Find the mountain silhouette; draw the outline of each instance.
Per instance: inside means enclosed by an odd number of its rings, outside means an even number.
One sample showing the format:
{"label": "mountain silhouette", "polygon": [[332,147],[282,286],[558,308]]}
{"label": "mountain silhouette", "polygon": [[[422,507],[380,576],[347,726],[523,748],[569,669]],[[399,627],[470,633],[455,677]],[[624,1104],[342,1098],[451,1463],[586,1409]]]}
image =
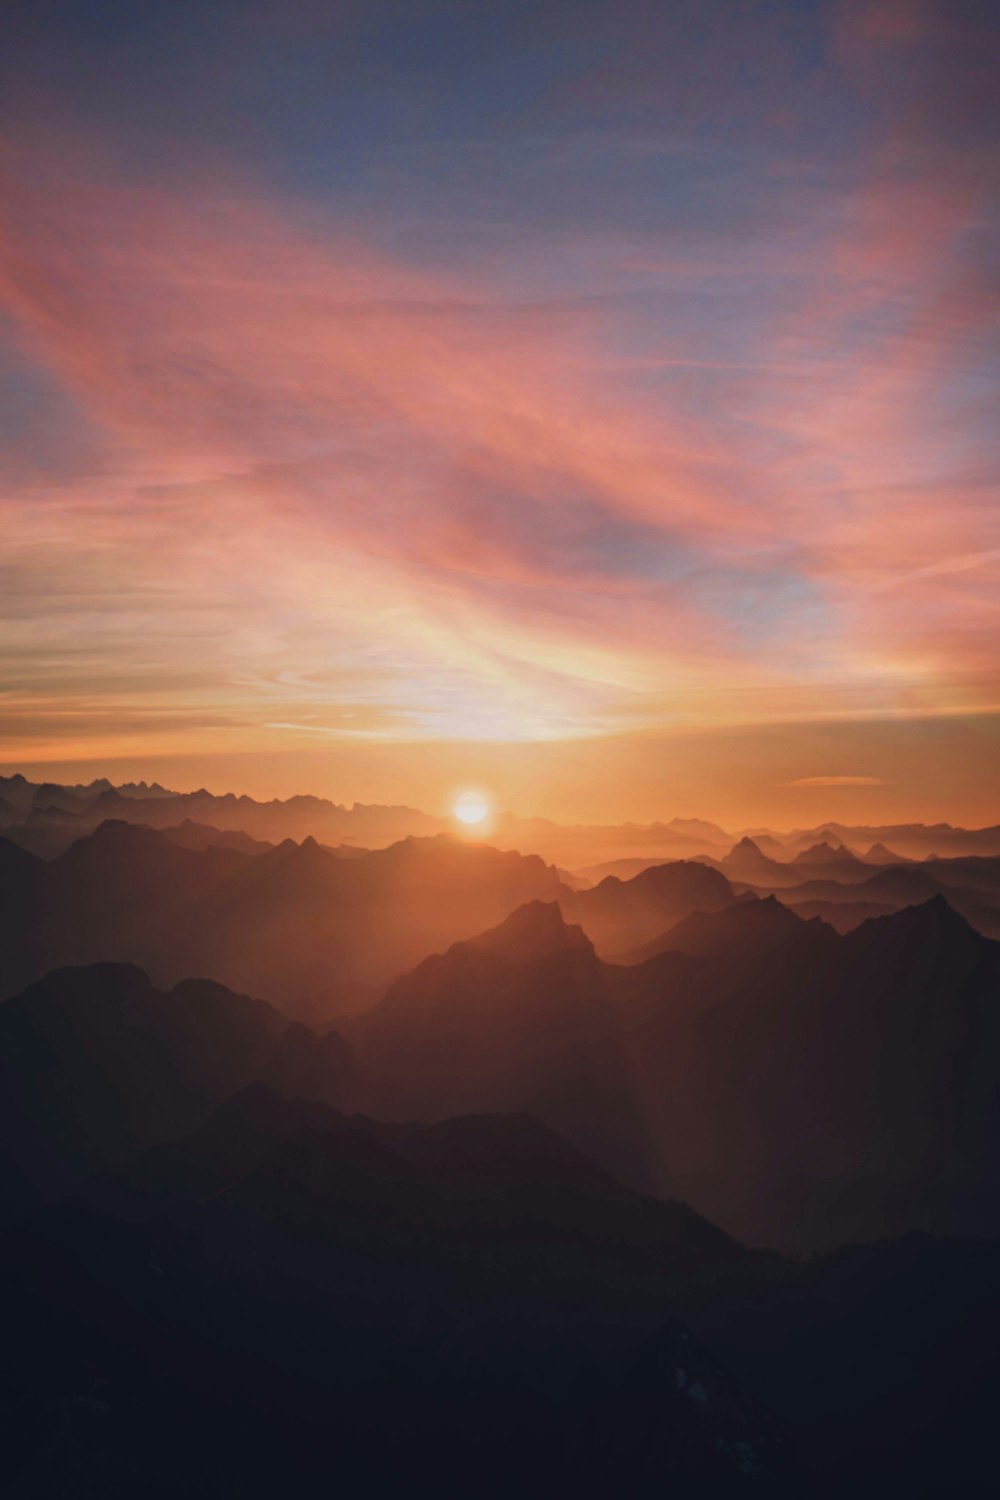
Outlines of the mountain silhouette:
{"label": "mountain silhouette", "polygon": [[728,877],[743,880],[754,880],[764,877],[775,877],[780,880],[784,878],[785,870],[783,864],[766,856],[751,838],[744,836],[720,862],[719,866]]}
{"label": "mountain silhouette", "polygon": [[528,1113],[569,1136],[598,1161],[641,1182],[643,1177],[643,1126],[635,1111],[613,1006],[609,1003],[608,971],[581,928],[565,923],[558,904],[535,902],[520,909],[497,928],[425,960],[411,974],[396,981],[376,1008],[342,1022],[342,1030],[356,1054],[361,1106],[382,1117],[430,1120],[474,1112]]}
{"label": "mountain silhouette", "polygon": [[763,935],[753,930],[769,903],[750,903],[699,921],[686,946],[696,950],[702,967],[677,974],[669,952],[640,966],[635,981],[634,1075],[640,1080],[644,1113],[670,1188],[744,1240],[805,1248],[919,1228],[942,1232],[995,1233],[999,1226],[993,1197],[1000,1160],[996,1117],[989,1104],[998,1058],[997,1015],[989,1000],[1000,977],[1000,949],[973,931],[939,896],[928,904],[870,921],[843,937],[821,923],[801,922],[780,938],[777,902],[765,919]]}
{"label": "mountain silhouette", "polygon": [[801,931],[802,917],[772,896],[759,899],[753,898],[736,901],[722,913],[695,912],[655,939],[626,956],[624,961],[634,965],[665,952],[679,952],[697,956],[712,956],[722,945],[730,957],[736,954],[757,954],[796,939]]}
{"label": "mountain silhouette", "polygon": [[340,1038],[320,1039],[265,1004],[206,981],[185,980],[167,994],[155,989],[141,971],[130,965],[100,964],[56,971],[0,1007],[0,1134],[8,1191],[5,1203],[19,1209],[36,1199],[62,1196],[82,1179],[134,1154],[145,1146],[189,1131],[218,1103],[255,1078],[285,1089],[330,1098],[350,1058]]}
{"label": "mountain silhouette", "polygon": [[850,858],[850,852],[841,844],[834,845],[824,840],[801,851],[795,855],[791,863],[796,864],[828,864],[846,856]]}
{"label": "mountain silhouette", "polygon": [[[165,986],[193,973],[266,998],[311,1024],[333,1023],[341,1013],[344,984],[379,988],[439,948],[499,923],[521,904],[535,899],[558,900],[569,921],[582,925],[603,953],[614,955],[653,937],[693,910],[718,908],[733,899],[732,888],[718,871],[690,861],[652,867],[630,881],[610,877],[591,890],[572,891],[538,858],[444,836],[412,840],[347,858],[310,838],[264,846],[222,833],[218,838],[185,829],[181,837],[120,820],[108,820],[47,863],[0,840],[0,879],[8,869],[11,895],[0,911],[0,995],[13,993],[48,968],[110,959],[135,963]],[[327,993],[334,1002],[325,1014],[319,999]]]}
{"label": "mountain silhouette", "polygon": [[204,848],[178,844],[168,834],[118,820],[105,822],[48,863],[0,840],[0,877],[8,869],[10,894],[0,911],[0,994],[11,994],[49,968],[109,959],[139,964],[159,984],[171,985],[194,973],[274,1001],[290,1013],[323,1024],[316,998],[347,982],[380,986],[438,948],[502,920],[523,901],[564,893],[556,872],[540,860],[446,837],[411,840],[347,860],[307,838],[301,845],[288,840],[259,852],[210,842]]}
{"label": "mountain silhouette", "polygon": [[732,886],[720,872],[706,865],[690,861],[675,861],[648,867],[627,880],[609,875],[592,889],[561,896],[560,903],[567,920],[580,923],[602,956],[626,952],[694,911],[714,911],[727,905],[734,900]]}
{"label": "mountain silhouette", "polygon": [[869,847],[867,851],[862,857],[866,863],[882,866],[892,864],[905,862],[905,858],[887,847],[882,842],[876,842]]}
{"label": "mountain silhouette", "polygon": [[415,1472],[439,1494],[461,1495],[487,1454],[483,1494],[605,1494],[627,1473],[642,1493],[835,1495],[862,1472],[884,1493],[918,1493],[926,1481],[964,1480],[989,1472],[996,1336],[995,1247],[909,1238],[803,1263],[747,1253],[687,1208],[629,1192],[532,1118],[475,1115],[426,1126],[379,1123],[253,1084],[212,1111],[190,1133],[139,1154],[91,1184],[88,1201],[38,1212],[0,1242],[0,1313],[4,1321],[8,1397],[19,1419],[4,1453],[18,1492],[183,1494],[209,1483],[214,1493],[256,1497],[305,1486],[333,1462],[346,1490],[408,1490]]}
{"label": "mountain silhouette", "polygon": [[942,898],[865,924],[844,937],[822,922],[804,921],[772,897],[686,917],[629,968],[602,962],[581,933],[559,925],[554,907],[532,906],[480,940],[461,943],[395,983],[374,1010],[343,1024],[358,1059],[352,1099],[375,1114],[430,1119],[482,1109],[532,1112],[634,1183],[652,1182],[699,1209],[738,1238],[802,1250],[915,1229],[987,1234],[1000,1228],[993,1197],[1000,1159],[997,1125],[987,1103],[998,1058],[997,1024],[989,1003],[1000,976],[1000,948],[980,937]]}

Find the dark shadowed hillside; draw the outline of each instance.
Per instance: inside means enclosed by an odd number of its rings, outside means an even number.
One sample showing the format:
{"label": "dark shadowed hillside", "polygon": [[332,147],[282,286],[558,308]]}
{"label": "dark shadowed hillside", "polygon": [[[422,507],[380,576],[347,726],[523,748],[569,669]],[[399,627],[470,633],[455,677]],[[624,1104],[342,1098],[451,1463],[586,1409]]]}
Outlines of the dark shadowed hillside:
{"label": "dark shadowed hillside", "polygon": [[184,981],[166,994],[155,989],[141,971],[126,965],[104,964],[58,971],[0,1007],[0,1139],[2,1143],[4,1216],[19,1212],[37,1198],[59,1197],[80,1181],[154,1143],[189,1131],[217,1104],[256,1078],[314,1098],[334,1098],[348,1061],[348,1051],[336,1036],[321,1040],[265,1004],[206,981]]}
{"label": "dark shadowed hillside", "polygon": [[0,1246],[0,1297],[6,1330],[0,1364],[16,1420],[6,1420],[1,1470],[14,1495],[190,1493],[193,1464],[218,1496],[263,1496],[305,1485],[334,1458],[345,1492],[410,1488],[415,1465],[440,1494],[461,1496],[488,1456],[476,1493],[605,1495],[626,1472],[635,1494],[837,1496],[861,1469],[867,1493],[920,1493],[925,1481],[964,1483],[987,1470],[996,1313],[986,1297],[996,1248],[911,1239],[799,1264],[747,1253],[683,1206],[632,1194],[528,1117],[466,1117],[427,1127],[376,1124],[254,1085],[220,1107],[189,1134],[139,1155],[94,1185],[88,1204],[36,1213]]}
{"label": "dark shadowed hillside", "polygon": [[751,1242],[807,1248],[919,1228],[954,1233],[997,1233],[998,1134],[995,1083],[1000,1055],[995,999],[1000,978],[1000,948],[980,937],[941,900],[866,924],[844,938],[822,922],[804,922],[772,898],[687,917],[654,946],[659,953],[627,968],[602,963],[580,930],[562,925],[554,907],[528,908],[487,938],[458,945],[394,985],[377,1008],[344,1026],[359,1058],[357,1086],[377,1111],[432,1119],[456,1109],[530,1109],[639,1181],[654,1180]]}

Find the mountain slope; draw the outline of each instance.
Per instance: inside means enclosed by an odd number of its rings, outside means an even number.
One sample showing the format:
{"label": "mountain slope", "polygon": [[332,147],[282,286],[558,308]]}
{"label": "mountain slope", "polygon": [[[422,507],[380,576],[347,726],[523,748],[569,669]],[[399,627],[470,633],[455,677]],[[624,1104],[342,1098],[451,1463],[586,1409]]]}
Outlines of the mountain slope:
{"label": "mountain slope", "polygon": [[317,998],[346,982],[383,984],[437,949],[498,922],[524,901],[563,893],[557,873],[539,859],[445,837],[411,840],[347,860],[307,838],[301,845],[289,840],[261,851],[215,845],[185,848],[164,832],[110,820],[47,864],[0,840],[4,946],[0,950],[0,996],[12,993],[51,967],[111,959],[139,964],[160,984],[172,984],[190,974],[206,975],[237,989],[256,993],[321,1024]]}
{"label": "mountain slope", "polygon": [[613,1006],[609,1000],[609,972],[580,928],[566,924],[556,903],[534,903],[518,910],[498,928],[428,959],[390,987],[379,1006],[357,1018],[345,1018],[340,1027],[357,1054],[360,1107],[383,1117],[429,1120],[475,1112],[528,1113],[566,1134],[597,1160],[637,1182],[644,1181],[644,1128],[634,1107]]}
{"label": "mountain slope", "polygon": [[601,956],[610,957],[628,951],[695,911],[714,911],[729,905],[734,899],[732,887],[722,873],[707,865],[692,861],[673,861],[646,868],[627,880],[609,874],[593,889],[560,895],[560,905],[567,921],[581,924]]}
{"label": "mountain slope", "polygon": [[100,964],[57,971],[0,1007],[0,1136],[6,1181],[5,1208],[18,1210],[35,1199],[62,1195],[83,1179],[151,1144],[190,1131],[218,1103],[258,1077],[291,1091],[332,1098],[349,1057],[339,1038],[320,1040],[267,1005],[206,981],[185,981],[167,994],[155,989],[141,971],[129,965]]}
{"label": "mountain slope", "polygon": [[752,903],[697,922],[698,969],[676,976],[668,953],[633,972],[635,1026],[630,1057],[670,1189],[746,1240],[807,1248],[912,1228],[972,1234],[1000,1230],[995,1198],[1000,1162],[995,1093],[1000,1060],[997,1005],[1000,954],[939,899],[863,925],[844,938],[818,923],[802,923],[777,942],[769,920],[765,942],[733,942],[731,924],[758,915],[766,903]]}
{"label": "mountain slope", "polygon": [[845,937],[820,921],[805,922],[772,898],[688,916],[660,941],[671,946],[628,968],[607,964],[552,905],[527,908],[497,930],[426,961],[390,988],[380,1006],[343,1026],[358,1055],[357,1106],[378,1114],[430,1119],[481,1109],[532,1112],[633,1182],[653,1181],[744,1240],[807,1249],[909,1229],[970,1233],[1000,1232],[1000,1150],[995,1099],[1000,1050],[996,996],[1000,988],[1000,948],[980,937],[940,899],[866,924]]}

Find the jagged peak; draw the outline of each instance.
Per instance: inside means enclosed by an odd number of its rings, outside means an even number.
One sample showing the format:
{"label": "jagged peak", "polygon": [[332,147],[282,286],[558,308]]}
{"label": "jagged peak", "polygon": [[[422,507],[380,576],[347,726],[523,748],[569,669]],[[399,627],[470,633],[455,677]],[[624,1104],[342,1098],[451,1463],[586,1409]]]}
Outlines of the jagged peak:
{"label": "jagged peak", "polygon": [[851,936],[857,936],[859,941],[879,936],[891,939],[900,935],[908,942],[922,933],[933,933],[939,936],[952,936],[957,939],[969,938],[978,942],[987,942],[951,904],[943,894],[937,893],[925,900],[909,904],[892,913],[869,919],[860,925]]}
{"label": "jagged peak", "polygon": [[517,959],[532,960],[551,952],[574,950],[594,950],[582,927],[566,922],[558,902],[535,900],[518,907],[498,926],[455,946],[472,948],[482,951],[511,954]]}
{"label": "jagged peak", "polygon": [[735,942],[768,940],[772,938],[793,937],[808,931],[830,933],[834,931],[823,924],[805,923],[798,915],[772,895],[765,897],[739,901],[710,913],[698,911],[681,920],[664,938],[665,947],[694,953],[717,954]]}
{"label": "jagged peak", "polygon": [[796,855],[792,863],[797,864],[833,862],[850,858],[850,851],[841,843],[834,844],[825,840],[810,846]]}
{"label": "jagged peak", "polygon": [[870,846],[864,857],[866,861],[873,862],[877,861],[898,863],[904,861],[901,856],[881,842],[876,842]]}
{"label": "jagged peak", "polygon": [[74,856],[96,847],[127,841],[133,845],[174,847],[162,832],[147,825],[118,818],[105,818],[92,829],[71,844],[62,857]]}

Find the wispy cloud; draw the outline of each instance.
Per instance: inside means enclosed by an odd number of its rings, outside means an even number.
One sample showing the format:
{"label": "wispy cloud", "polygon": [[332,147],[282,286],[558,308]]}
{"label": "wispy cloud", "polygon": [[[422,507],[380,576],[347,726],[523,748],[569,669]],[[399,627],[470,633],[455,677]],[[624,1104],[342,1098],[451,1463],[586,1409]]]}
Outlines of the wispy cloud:
{"label": "wispy cloud", "polygon": [[[30,394],[31,420],[3,460],[3,681],[15,735],[105,744],[116,714],[124,737],[229,735],[235,744],[312,737],[554,739],[686,725],[947,713],[999,703],[1000,560],[986,342],[995,312],[976,38],[945,7],[836,5],[771,34],[754,6],[734,6],[734,28],[718,41],[688,6],[680,39],[658,5],[634,5],[630,28],[590,14],[566,56],[539,22],[532,102],[485,117],[471,90],[462,121],[382,144],[339,62],[358,125],[337,137],[356,174],[327,181],[300,119],[298,179],[284,160],[235,161],[224,131],[186,176],[162,139],[141,134],[141,170],[112,122],[73,130],[43,93],[3,155],[0,302],[21,350],[8,386]],[[972,99],[940,109],[940,53],[973,81]],[[269,8],[240,37],[248,68],[266,70]],[[393,107],[432,117],[435,90],[410,78]],[[377,36],[351,23],[342,35],[378,81]],[[693,34],[701,50],[676,91],[663,88]],[[870,778],[805,778],[792,785],[870,785]],[[279,45],[311,35],[308,6]],[[800,61],[826,48],[821,76]]]}

